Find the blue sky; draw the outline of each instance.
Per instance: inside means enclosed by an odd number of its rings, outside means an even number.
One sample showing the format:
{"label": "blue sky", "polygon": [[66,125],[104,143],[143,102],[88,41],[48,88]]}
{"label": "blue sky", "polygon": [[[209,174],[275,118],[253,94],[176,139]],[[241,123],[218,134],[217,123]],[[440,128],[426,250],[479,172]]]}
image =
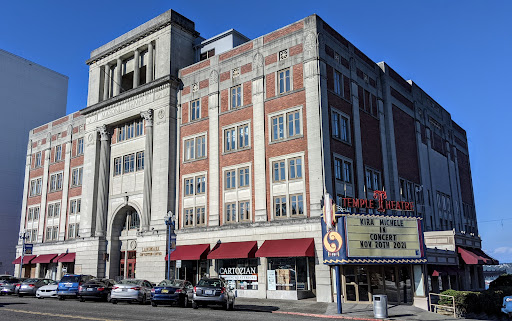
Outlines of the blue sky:
{"label": "blue sky", "polygon": [[512,104],[508,94],[512,91],[512,68],[510,62],[512,55],[512,1],[323,1],[220,1],[96,1],[33,1],[3,2],[0,22],[0,48],[69,76],[68,113],[85,108],[87,97],[88,69],[85,63],[92,50],[169,9],[174,9],[195,22],[197,30],[206,38],[233,28],[253,39],[311,14],[316,13],[376,62],[385,61],[406,79],[412,79],[432,97],[437,100],[468,133],[474,188],[479,226],[484,250],[503,262],[512,262],[512,214],[508,189],[512,176],[509,166],[512,146],[508,132],[512,117]]}

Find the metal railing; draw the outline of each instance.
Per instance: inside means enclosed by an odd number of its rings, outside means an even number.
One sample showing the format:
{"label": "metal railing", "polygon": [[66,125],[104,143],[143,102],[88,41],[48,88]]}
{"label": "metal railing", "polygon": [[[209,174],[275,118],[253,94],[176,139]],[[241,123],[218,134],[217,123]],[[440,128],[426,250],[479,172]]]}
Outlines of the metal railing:
{"label": "metal railing", "polygon": [[[447,315],[447,311],[450,315],[451,314],[453,313],[453,317],[456,318],[456,312],[455,301],[454,296],[440,294],[434,293],[429,293],[429,307],[430,312],[435,312],[435,313]],[[451,300],[451,304],[439,304],[440,300],[441,302],[442,297],[445,297]]]}

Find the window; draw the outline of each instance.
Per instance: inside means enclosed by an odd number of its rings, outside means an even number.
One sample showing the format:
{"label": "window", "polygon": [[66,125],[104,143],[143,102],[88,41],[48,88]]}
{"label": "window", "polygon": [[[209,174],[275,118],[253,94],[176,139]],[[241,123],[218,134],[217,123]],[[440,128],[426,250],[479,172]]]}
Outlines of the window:
{"label": "window", "polygon": [[27,220],[28,221],[35,221],[39,219],[39,215],[40,209],[39,207],[32,207],[28,209]]}
{"label": "window", "polygon": [[276,218],[285,217],[287,216],[286,207],[286,196],[281,196],[277,197],[274,197],[274,215]]}
{"label": "window", "polygon": [[303,178],[302,177],[302,159],[299,157],[295,158],[293,158],[288,160],[289,166],[289,178],[290,180]]}
{"label": "window", "polygon": [[206,177],[205,175],[201,175],[199,176],[187,178],[184,181],[184,192],[185,196],[191,196],[199,194],[204,194],[206,190]]}
{"label": "window", "polygon": [[273,170],[273,181],[276,182],[283,181],[286,179],[285,172],[285,162],[286,161],[283,160],[279,161],[273,162],[273,166],[272,164]]}
{"label": "window", "polygon": [[349,161],[335,157],[334,162],[334,167],[335,179],[338,180],[348,183],[352,183],[352,165]]}
{"label": "window", "polygon": [[301,110],[295,110],[293,111],[276,115],[271,118],[271,131],[272,129],[271,138],[272,141],[277,141],[291,138],[302,135],[301,124]]}
{"label": "window", "polygon": [[43,178],[39,178],[31,180],[30,185],[30,194],[28,195],[32,196],[41,195],[42,179]]}
{"label": "window", "polygon": [[82,185],[83,169],[81,166],[80,168],[76,168],[72,170],[72,186],[80,186]]}
{"label": "window", "polygon": [[140,227],[140,218],[137,212],[130,212],[126,215],[128,215],[128,225],[129,229],[136,229]]}
{"label": "window", "polygon": [[239,221],[248,221],[250,218],[250,202],[248,201],[242,201],[244,202],[239,202]]}
{"label": "window", "polygon": [[208,51],[204,52],[200,54],[200,61],[205,60],[209,58],[214,56],[215,54],[215,49],[215,48]]}
{"label": "window", "polygon": [[45,240],[48,241],[54,241],[58,240],[58,226],[50,226],[46,228],[46,235]]}
{"label": "window", "polygon": [[77,141],[77,156],[80,155],[82,155],[84,152],[84,139],[82,138],[78,138]]}
{"label": "window", "polygon": [[244,124],[236,126],[224,130],[224,152],[230,152],[238,150],[247,149],[250,145],[250,141],[249,124]]}
{"label": "window", "polygon": [[380,190],[381,186],[380,174],[378,171],[371,169],[367,168],[365,176],[366,176],[366,187],[367,191],[369,191]]}
{"label": "window", "polygon": [[225,172],[225,189],[232,189],[236,188],[236,171],[234,170],[230,170]]}
{"label": "window", "polygon": [[193,226],[194,220],[194,208],[188,208],[184,209],[184,225],[185,227],[189,227]]}
{"label": "window", "polygon": [[31,235],[30,233],[29,235],[30,231],[27,232],[27,236],[31,237],[30,238],[30,242],[34,243],[37,242],[37,234],[38,230],[37,229],[33,229],[31,232]]}
{"label": "window", "polygon": [[79,237],[79,223],[75,223],[77,224],[69,224],[68,227],[68,239],[73,239]]}
{"label": "window", "polygon": [[291,213],[290,213],[292,216],[303,215],[304,213],[303,199],[303,195],[301,194],[297,194],[295,195],[290,195],[291,211]]}
{"label": "window", "polygon": [[71,215],[80,214],[81,210],[81,199],[70,200],[70,213]]}
{"label": "window", "polygon": [[114,171],[113,175],[115,176],[123,174],[122,173],[122,164],[121,157],[117,157],[115,158],[114,159]]}
{"label": "window", "polygon": [[144,120],[140,118],[135,120],[127,122],[117,127],[117,141],[120,142],[125,140],[132,139],[136,137],[141,136],[144,134]]}
{"label": "window", "polygon": [[134,162],[135,154],[131,154],[123,156],[124,170],[123,172],[125,173],[129,173],[134,171]]}
{"label": "window", "polygon": [[236,222],[236,216],[237,218],[236,211],[237,208],[236,203],[227,203],[226,206],[226,222],[230,223]]}
{"label": "window", "polygon": [[196,177],[196,194],[203,194],[205,193],[206,185],[205,177],[203,174],[202,176]]}
{"label": "window", "polygon": [[59,217],[60,213],[60,203],[54,203],[48,205],[47,218],[51,218],[55,217],[55,218]]}
{"label": "window", "polygon": [[55,174],[51,175],[50,180],[50,192],[58,191],[62,189],[62,180],[63,174],[61,173],[57,173],[59,174]]}
{"label": "window", "polygon": [[206,156],[206,135],[202,135],[197,137],[185,140],[184,147],[184,161],[190,161],[198,159],[205,158]]}
{"label": "window", "polygon": [[136,153],[136,167],[137,171],[145,169],[144,168],[144,151],[141,151]]}
{"label": "window", "polygon": [[196,207],[196,226],[203,226],[206,224],[205,207],[203,206],[201,207]]}
{"label": "window", "polygon": [[54,160],[56,162],[61,160],[62,158],[62,145],[59,145],[55,147],[55,151]]}
{"label": "window", "polygon": [[190,121],[196,120],[201,118],[200,111],[200,100],[198,99],[199,100],[195,100],[190,103]]}
{"label": "window", "polygon": [[235,109],[242,106],[241,93],[241,87],[240,85],[231,88],[231,109]]}
{"label": "window", "polygon": [[238,187],[248,187],[250,184],[250,178],[249,171],[249,167],[245,167],[238,170],[239,175],[238,180]]}
{"label": "window", "polygon": [[278,90],[279,94],[282,94],[290,91],[291,89],[290,76],[290,69],[288,68],[289,69],[285,69],[278,72]]}
{"label": "window", "polygon": [[121,92],[123,92],[129,90],[133,88],[133,83],[134,73],[135,61],[133,56],[130,57],[122,61],[121,70]]}
{"label": "window", "polygon": [[362,86],[358,86],[358,92],[359,108],[372,115],[376,117],[377,117],[378,111],[377,101],[377,97],[361,87]]}
{"label": "window", "polygon": [[349,118],[346,116],[338,112],[333,110],[332,113],[332,135],[333,137],[348,143],[350,142],[349,127]]}
{"label": "window", "polygon": [[191,179],[185,179],[185,196],[195,195],[194,194],[194,178],[189,178]]}
{"label": "window", "polygon": [[342,74],[337,71],[334,71],[334,92],[339,95],[342,95],[343,83],[343,78]]}
{"label": "window", "polygon": [[36,167],[36,168],[41,166],[42,156],[42,152],[37,152],[35,158],[35,162],[34,167]]}

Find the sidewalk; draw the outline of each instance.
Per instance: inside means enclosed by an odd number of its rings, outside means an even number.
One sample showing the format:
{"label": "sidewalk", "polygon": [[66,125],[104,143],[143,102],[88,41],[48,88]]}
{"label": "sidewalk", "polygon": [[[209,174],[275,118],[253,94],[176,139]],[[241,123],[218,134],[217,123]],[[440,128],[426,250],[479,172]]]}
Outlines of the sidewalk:
{"label": "sidewalk", "polygon": [[[256,299],[248,298],[237,298],[235,306],[237,310],[256,311],[262,312],[292,314],[306,316],[320,320],[325,319],[365,320],[383,320],[381,319],[375,319],[373,315],[373,306],[369,304],[362,304],[344,303],[342,306],[342,315],[337,314],[337,307],[336,303],[330,303],[316,302],[316,298],[295,301],[285,300]],[[426,311],[410,305],[388,305],[388,318],[384,320],[418,320],[427,321],[450,320],[470,320],[468,319],[457,319]]]}

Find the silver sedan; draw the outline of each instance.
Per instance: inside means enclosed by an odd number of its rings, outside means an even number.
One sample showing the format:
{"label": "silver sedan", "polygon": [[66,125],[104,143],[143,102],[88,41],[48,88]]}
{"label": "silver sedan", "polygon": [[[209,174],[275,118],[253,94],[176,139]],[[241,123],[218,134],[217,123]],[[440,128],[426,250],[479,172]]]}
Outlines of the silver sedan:
{"label": "silver sedan", "polygon": [[137,279],[124,279],[113,286],[111,294],[111,302],[116,305],[120,301],[136,301],[142,304],[150,303],[152,285],[149,281],[145,280]]}

